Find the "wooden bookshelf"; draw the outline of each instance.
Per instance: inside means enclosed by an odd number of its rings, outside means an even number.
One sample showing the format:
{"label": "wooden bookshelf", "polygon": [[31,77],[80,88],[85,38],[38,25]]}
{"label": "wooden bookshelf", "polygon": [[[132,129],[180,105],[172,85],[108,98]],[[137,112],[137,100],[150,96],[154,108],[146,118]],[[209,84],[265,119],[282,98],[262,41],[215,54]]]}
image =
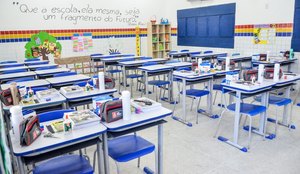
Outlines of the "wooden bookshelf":
{"label": "wooden bookshelf", "polygon": [[147,32],[148,56],[155,58],[164,58],[168,57],[168,53],[171,49],[171,25],[169,24],[152,24],[150,21],[147,26]]}

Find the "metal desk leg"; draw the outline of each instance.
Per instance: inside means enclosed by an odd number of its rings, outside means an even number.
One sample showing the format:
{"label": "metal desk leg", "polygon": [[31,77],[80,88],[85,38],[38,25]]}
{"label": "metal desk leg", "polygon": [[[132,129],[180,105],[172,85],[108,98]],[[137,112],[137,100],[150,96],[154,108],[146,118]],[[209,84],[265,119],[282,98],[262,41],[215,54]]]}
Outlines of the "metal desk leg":
{"label": "metal desk leg", "polygon": [[106,64],[104,60],[103,62],[103,68],[104,76],[106,73]]}
{"label": "metal desk leg", "polygon": [[148,73],[149,72],[145,71],[145,92],[148,99],[149,97],[148,84]]}
{"label": "metal desk leg", "polygon": [[19,155],[17,158],[17,162],[20,174],[25,174],[24,164],[21,157]]}
{"label": "metal desk leg", "polygon": [[170,83],[168,93],[169,103],[172,103],[173,101],[173,82],[172,78],[173,80],[172,74],[173,76],[173,72],[174,71],[170,70],[169,75],[169,79],[168,79]]}
{"label": "metal desk leg", "polygon": [[[291,111],[289,110],[287,105],[285,105],[284,108],[283,117],[282,124],[284,125],[288,125],[288,116],[291,114],[287,114]],[[285,93],[285,98],[290,98],[290,96],[291,86],[290,86],[286,88]]]}
{"label": "metal desk leg", "polygon": [[158,126],[158,143],[157,154],[156,169],[156,173],[159,174],[163,174],[163,125],[161,124],[159,125]]}
{"label": "metal desk leg", "polygon": [[[127,90],[127,86],[126,75],[126,66],[124,65],[122,66],[123,76],[123,86],[124,88],[122,89]],[[120,84],[121,86],[121,83]],[[120,91],[119,90],[119,92],[120,92]],[[131,93],[131,95],[132,95],[132,94]]]}
{"label": "metal desk leg", "polygon": [[104,162],[104,166],[105,174],[109,174],[110,173],[109,170],[109,163],[108,150],[107,135],[105,132],[102,136],[103,150]]}
{"label": "metal desk leg", "polygon": [[93,58],[92,61],[93,74],[96,75],[95,70],[95,62]]}
{"label": "metal desk leg", "polygon": [[[258,132],[259,134],[264,135],[264,130],[266,129],[265,127],[265,123],[267,115],[267,113],[265,112],[261,114],[260,117],[259,131]],[[262,106],[268,107],[268,102],[269,98],[268,96],[268,92],[266,92],[262,94],[261,103]]]}
{"label": "metal desk leg", "polygon": [[211,116],[212,112],[212,100],[213,96],[212,98],[213,86],[213,79],[211,78],[208,82],[208,87],[209,93],[207,97],[207,108],[208,114],[210,114]]}
{"label": "metal desk leg", "polygon": [[98,156],[97,154],[98,160],[98,170],[99,174],[103,173],[102,172],[102,162],[101,158],[102,158],[101,150],[101,146],[100,139],[97,143],[97,152]]}

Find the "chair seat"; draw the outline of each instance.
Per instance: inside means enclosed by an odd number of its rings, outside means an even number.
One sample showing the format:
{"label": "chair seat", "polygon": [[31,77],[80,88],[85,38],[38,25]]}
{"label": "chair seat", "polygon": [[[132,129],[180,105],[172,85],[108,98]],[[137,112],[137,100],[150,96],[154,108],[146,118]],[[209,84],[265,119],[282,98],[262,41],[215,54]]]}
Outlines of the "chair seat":
{"label": "chair seat", "polygon": [[119,70],[108,70],[105,72],[113,74],[115,73],[119,73],[123,71]]}
{"label": "chair seat", "polygon": [[297,106],[300,106],[300,103],[298,103]]}
{"label": "chair seat", "polygon": [[[243,103],[241,103],[240,112],[242,114],[244,114],[252,116],[259,114],[266,111],[267,108],[263,106],[251,104]],[[236,104],[234,103],[235,104],[231,104],[227,106],[227,109],[231,111],[235,112],[235,110]]]}
{"label": "chair seat", "polygon": [[133,135],[129,135],[125,136],[119,137],[108,141],[108,153],[111,158],[118,162],[125,162],[141,157],[150,153],[154,151],[155,149],[155,145],[139,136]]}
{"label": "chair seat", "polygon": [[225,93],[229,92],[231,91],[227,89],[223,89],[223,85],[219,84],[214,84],[213,86],[213,90],[222,91]]}
{"label": "chair seat", "polygon": [[136,78],[140,78],[144,76],[140,74],[132,74],[128,75],[125,77],[133,79]]}
{"label": "chair seat", "polygon": [[[209,94],[209,91],[205,90],[193,89],[189,89],[187,90],[186,91],[186,95],[196,97],[201,97]],[[182,95],[182,92],[181,93]]]}
{"label": "chair seat", "polygon": [[89,163],[85,158],[85,157],[77,155],[64,155],[46,161],[36,166],[33,171],[33,174],[44,174],[48,173],[63,174],[93,174],[94,172],[92,167]]}
{"label": "chair seat", "polygon": [[149,86],[150,85],[159,86],[167,85],[171,83],[169,81],[157,80],[151,80],[153,81],[148,81]]}
{"label": "chair seat", "polygon": [[[270,96],[269,99],[269,104],[279,106],[284,106],[289,104],[293,101],[291,99],[280,97],[274,96]],[[256,100],[254,101],[261,102],[261,96],[253,98]]]}

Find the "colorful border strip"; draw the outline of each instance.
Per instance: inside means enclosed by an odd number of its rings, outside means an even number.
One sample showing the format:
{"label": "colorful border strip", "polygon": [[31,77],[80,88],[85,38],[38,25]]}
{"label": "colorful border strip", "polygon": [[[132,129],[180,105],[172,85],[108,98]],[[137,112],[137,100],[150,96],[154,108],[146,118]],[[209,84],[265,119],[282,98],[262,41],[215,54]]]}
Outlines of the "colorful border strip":
{"label": "colorful border strip", "polygon": [[290,37],[292,36],[293,28],[293,23],[281,23],[277,24],[267,24],[243,25],[236,25],[235,28],[235,36],[249,37],[253,37],[254,30],[258,28],[275,28],[276,32],[276,36],[279,37]]}
{"label": "colorful border strip", "polygon": [[[77,29],[55,30],[29,30],[7,31],[0,31],[0,43],[21,42],[29,42],[32,35],[37,33],[40,31],[45,31],[54,36],[58,40],[71,40],[74,33],[92,33],[92,38],[95,39],[100,39],[113,37],[118,38],[127,38],[136,37],[135,28],[116,28],[112,29]],[[147,37],[147,28],[140,28],[140,37]],[[172,31],[171,35],[173,36],[177,36],[177,28],[172,28],[171,31]]]}

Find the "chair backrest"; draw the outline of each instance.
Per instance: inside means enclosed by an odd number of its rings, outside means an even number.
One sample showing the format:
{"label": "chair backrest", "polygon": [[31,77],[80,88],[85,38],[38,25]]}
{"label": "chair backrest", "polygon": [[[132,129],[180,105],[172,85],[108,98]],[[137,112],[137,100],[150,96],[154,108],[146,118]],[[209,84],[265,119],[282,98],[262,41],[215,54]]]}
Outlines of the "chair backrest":
{"label": "chair backrest", "polygon": [[239,53],[232,53],[232,56],[238,56],[242,54]]}
{"label": "chair backrest", "polygon": [[38,114],[39,120],[41,122],[45,122],[57,119],[63,118],[64,114],[65,113],[69,112],[73,112],[76,110],[67,109],[69,110],[59,110],[51,111],[43,113]]}
{"label": "chair backrest", "polygon": [[125,59],[118,61],[121,62],[134,61],[136,59],[132,58],[128,58],[130,59]]}
{"label": "chair backrest", "polygon": [[89,55],[92,57],[93,56],[102,56],[104,54],[98,53],[94,54]]}
{"label": "chair backrest", "polygon": [[213,53],[213,51],[209,50],[207,51],[202,52],[205,54]]}
{"label": "chair backrest", "polygon": [[38,62],[30,63],[30,65],[40,65],[49,64],[49,62],[45,61],[42,61]]}
{"label": "chair backrest", "polygon": [[25,69],[17,69],[15,70],[11,70],[3,71],[2,74],[10,74],[14,73],[27,72],[27,70]]}
{"label": "chair backrest", "polygon": [[166,64],[175,63],[177,63],[181,61],[177,59],[172,59],[174,60],[170,60],[166,62]]}
{"label": "chair backrest", "polygon": [[122,54],[119,52],[111,52],[108,54],[113,55]]}
{"label": "chair backrest", "polygon": [[146,66],[157,65],[159,63],[155,62],[147,62],[145,63],[141,66]]}
{"label": "chair backrest", "polygon": [[1,67],[4,68],[9,68],[14,67],[25,66],[22,64],[10,64],[12,65],[7,64],[7,65]]}
{"label": "chair backrest", "polygon": [[72,85],[77,85],[81,87],[85,87],[87,84],[88,82],[89,84],[89,85],[93,86],[94,84],[92,80],[90,80],[86,82],[77,82]]}
{"label": "chair backrest", "polygon": [[185,49],[184,50],[180,50],[180,52],[189,52],[189,50]]}
{"label": "chair backrest", "polygon": [[75,75],[78,73],[74,72],[64,72],[62,73],[54,74],[53,77],[57,77],[68,76]]}
{"label": "chair backrest", "polygon": [[194,52],[189,55],[192,55],[201,54],[201,51],[197,51],[199,52]]}
{"label": "chair backrest", "polygon": [[41,91],[49,89],[48,87],[33,87],[31,88],[33,91],[35,95],[37,91]]}
{"label": "chair backrest", "polygon": [[132,57],[136,55],[133,54],[123,54],[122,57]]}
{"label": "chair backrest", "polygon": [[90,74],[94,73],[94,70],[92,68],[92,64],[91,57],[89,56],[79,56],[75,57],[71,57],[56,59],[54,59],[54,62],[59,65],[61,66],[59,67],[65,67],[69,69],[73,70],[78,73],[83,74]]}
{"label": "chair backrest", "polygon": [[40,59],[38,58],[34,58],[32,59],[26,59],[25,62],[36,61],[40,61]]}
{"label": "chair backrest", "polygon": [[0,64],[6,64],[13,63],[17,63],[17,61],[2,61],[4,62],[0,62]]}
{"label": "chair backrest", "polygon": [[185,71],[189,71],[193,70],[189,67],[181,67],[177,69],[176,70],[176,71],[180,71],[185,70]]}
{"label": "chair backrest", "polygon": [[13,80],[5,82],[7,83],[5,84],[9,84],[13,82],[22,82],[34,80],[34,77],[25,77],[23,78],[17,78]]}
{"label": "chair backrest", "polygon": [[141,57],[140,60],[148,60],[152,59],[152,57]]}
{"label": "chair backrest", "polygon": [[36,71],[39,70],[44,70],[53,69],[57,69],[57,66],[53,65],[54,66],[49,66],[37,68],[35,69]]}

